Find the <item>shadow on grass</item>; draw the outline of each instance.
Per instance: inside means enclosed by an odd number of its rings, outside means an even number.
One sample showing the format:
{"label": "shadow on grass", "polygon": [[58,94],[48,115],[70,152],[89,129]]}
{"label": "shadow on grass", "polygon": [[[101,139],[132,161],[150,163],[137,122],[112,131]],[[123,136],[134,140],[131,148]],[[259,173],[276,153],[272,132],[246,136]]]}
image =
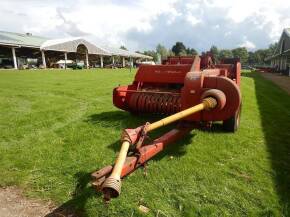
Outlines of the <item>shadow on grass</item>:
{"label": "shadow on grass", "polygon": [[[72,217],[87,216],[86,212],[85,211],[85,206],[88,199],[92,197],[96,197],[96,191],[88,184],[91,182],[91,173],[79,172],[75,175],[75,179],[77,180],[77,184],[72,196],[72,199],[66,202],[52,211],[52,212],[46,215],[45,217],[58,217],[62,216],[67,217]],[[100,197],[100,192],[99,195],[97,195],[98,196]]]}
{"label": "shadow on grass", "polygon": [[124,128],[134,128],[138,126],[139,126],[151,121],[157,120],[157,116],[153,116],[148,114],[133,114],[123,111],[118,110],[116,111],[112,111],[99,113],[91,115],[85,120],[87,122],[95,125],[99,125],[103,127]]}
{"label": "shadow on grass", "polygon": [[281,212],[286,216],[290,216],[290,96],[285,92],[270,81],[266,80],[256,72],[245,73],[244,76],[254,79],[256,96],[261,118],[262,126],[267,146],[270,156],[273,172],[272,176],[275,183],[275,188],[280,200]]}
{"label": "shadow on grass", "polygon": [[180,157],[186,154],[186,150],[187,146],[191,144],[192,142],[192,140],[195,136],[195,134],[190,134],[190,133],[185,136],[185,137],[180,140],[179,140],[173,144],[169,144],[169,146],[163,151],[153,158],[155,160],[160,160],[166,156]]}
{"label": "shadow on grass", "polygon": [[[131,114],[127,112],[121,111],[111,111],[109,112],[105,112],[97,114],[94,114],[88,117],[86,121],[104,127],[115,127],[120,130],[120,134],[123,129],[130,128],[134,128],[142,125],[148,122],[152,122],[158,120],[162,118],[162,116],[146,114],[139,115],[137,114]],[[193,135],[189,134],[179,141],[174,144],[168,146],[162,153],[158,154],[154,159],[161,159],[160,155],[161,156],[167,155],[169,154],[173,156],[181,156],[185,154],[185,146],[191,143],[192,136]],[[153,140],[157,138],[175,127],[177,123],[173,123],[173,124],[163,127],[159,129],[155,130],[149,134],[150,139]],[[113,143],[107,146],[111,149],[115,152],[118,152],[120,149],[120,138],[116,138],[116,142]]]}

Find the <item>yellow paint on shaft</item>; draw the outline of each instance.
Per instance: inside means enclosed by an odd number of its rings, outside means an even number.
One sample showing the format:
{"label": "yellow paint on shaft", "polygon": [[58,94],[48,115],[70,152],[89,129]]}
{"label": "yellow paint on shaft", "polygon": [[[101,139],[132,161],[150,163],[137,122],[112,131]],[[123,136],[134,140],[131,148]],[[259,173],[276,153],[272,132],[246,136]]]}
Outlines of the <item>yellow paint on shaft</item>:
{"label": "yellow paint on shaft", "polygon": [[192,114],[202,110],[205,109],[205,104],[203,103],[201,103],[197,105],[188,109],[182,111],[170,116],[153,123],[149,124],[147,128],[147,132],[151,131],[163,126],[167,125],[176,121],[184,118]]}
{"label": "yellow paint on shaft", "polygon": [[113,177],[117,179],[120,179],[120,177],[125,160],[129,149],[130,143],[128,141],[124,141],[122,144],[121,149],[117,158],[115,165],[111,174],[111,177]]}

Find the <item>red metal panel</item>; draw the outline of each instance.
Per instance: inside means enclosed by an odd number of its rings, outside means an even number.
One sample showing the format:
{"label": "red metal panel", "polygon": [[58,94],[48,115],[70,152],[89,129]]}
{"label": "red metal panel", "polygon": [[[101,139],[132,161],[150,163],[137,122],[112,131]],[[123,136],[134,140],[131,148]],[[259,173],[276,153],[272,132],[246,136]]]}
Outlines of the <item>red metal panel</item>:
{"label": "red metal panel", "polygon": [[137,72],[136,76],[135,77],[135,81],[139,82],[158,83],[168,83],[166,84],[173,83],[178,83],[182,84],[184,80],[186,73],[190,71],[191,65],[187,64],[189,65],[141,65]]}
{"label": "red metal panel", "polygon": [[[189,72],[186,76],[185,80],[184,81],[184,87],[182,88],[181,101],[181,110],[184,110],[197,104],[200,103],[200,98],[203,85],[204,77],[203,73],[199,71],[195,71],[193,72]],[[200,119],[200,113],[196,113],[188,118],[186,118],[186,120],[190,120],[194,119],[196,120]]]}
{"label": "red metal panel", "polygon": [[205,77],[204,82],[204,88],[207,89],[217,89],[223,91],[226,96],[226,104],[222,110],[218,110],[204,111],[202,113],[202,120],[207,121],[216,121],[225,120],[229,118],[234,115],[237,110],[238,110],[241,103],[241,94],[239,88],[235,82],[228,78],[221,76],[223,77]]}
{"label": "red metal panel", "polygon": [[[116,106],[124,110],[136,112],[144,112],[164,114],[171,114],[190,107],[200,103],[201,94],[209,88],[218,89],[222,91],[226,94],[227,100],[226,106],[223,110],[218,112],[214,110],[210,112],[204,111],[190,116],[185,120],[194,121],[211,121],[222,120],[233,115],[239,106],[241,99],[239,88],[240,80],[240,64],[238,59],[224,59],[221,64],[213,65],[210,54],[206,54],[200,58],[198,56],[192,57],[170,57],[167,61],[167,65],[141,65],[135,77],[135,80],[132,85],[119,87],[114,90],[113,101]],[[180,62],[185,63],[191,62],[191,64],[181,65]],[[201,65],[208,68],[200,70]],[[179,94],[176,98],[174,94]],[[169,65],[171,64],[178,64],[180,65]]]}

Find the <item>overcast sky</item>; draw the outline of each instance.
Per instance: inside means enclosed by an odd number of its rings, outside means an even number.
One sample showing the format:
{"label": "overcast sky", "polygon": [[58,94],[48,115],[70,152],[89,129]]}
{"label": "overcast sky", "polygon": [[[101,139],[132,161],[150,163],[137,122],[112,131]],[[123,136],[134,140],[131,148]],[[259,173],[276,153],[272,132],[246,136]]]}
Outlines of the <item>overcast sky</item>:
{"label": "overcast sky", "polygon": [[81,36],[97,44],[115,47],[123,45],[132,50],[143,50],[154,49],[159,42],[169,48],[177,41],[182,41],[186,45],[201,51],[208,50],[213,44],[221,48],[231,48],[242,46],[252,49],[264,48],[278,40],[282,32],[283,28],[290,27],[290,0],[244,0],[240,1],[230,0],[0,0],[0,30],[10,31],[23,33],[28,32],[38,35],[56,38]]}

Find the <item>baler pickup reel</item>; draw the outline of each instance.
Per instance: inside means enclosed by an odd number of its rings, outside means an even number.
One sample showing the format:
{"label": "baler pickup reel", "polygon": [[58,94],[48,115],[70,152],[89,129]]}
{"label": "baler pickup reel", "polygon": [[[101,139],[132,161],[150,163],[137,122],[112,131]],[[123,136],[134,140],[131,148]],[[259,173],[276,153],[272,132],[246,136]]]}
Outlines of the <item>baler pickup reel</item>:
{"label": "baler pickup reel", "polygon": [[[102,169],[92,173],[93,181],[93,186],[99,191],[103,192],[105,201],[109,201],[112,198],[118,197],[121,191],[121,179],[143,165],[149,160],[164,149],[168,145],[173,143],[184,136],[191,131],[196,124],[201,123],[210,123],[214,121],[223,121],[224,130],[234,132],[238,128],[241,103],[241,97],[239,88],[240,74],[240,64],[238,59],[229,59],[223,60],[223,64],[213,66],[210,54],[199,57],[176,57],[170,58],[161,65],[153,66],[141,65],[135,77],[133,84],[128,86],[118,87],[114,89],[113,98],[114,104],[121,109],[136,113],[140,113],[147,112],[161,114],[173,114],[167,117],[153,123],[148,123],[134,129],[125,129],[122,134],[121,141],[121,148],[114,165],[107,166]],[[176,128],[171,130],[160,137],[150,142],[146,142],[147,134],[156,129],[177,121],[180,121]]]}

